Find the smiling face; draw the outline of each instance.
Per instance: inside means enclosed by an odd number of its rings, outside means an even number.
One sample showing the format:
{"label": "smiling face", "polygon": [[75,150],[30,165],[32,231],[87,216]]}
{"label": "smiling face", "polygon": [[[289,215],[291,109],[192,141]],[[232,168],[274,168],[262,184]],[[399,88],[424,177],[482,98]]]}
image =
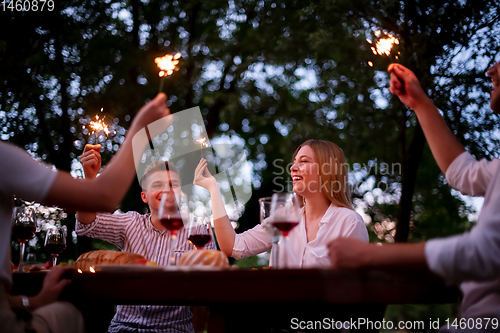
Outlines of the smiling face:
{"label": "smiling face", "polygon": [[176,203],[175,194],[181,194],[181,183],[179,175],[177,173],[170,171],[162,170],[151,173],[148,176],[146,180],[145,178],[143,192],[141,192],[141,197],[144,202],[148,204],[151,212],[156,214],[160,206],[161,198],[163,193],[167,193],[166,205],[175,207]]}
{"label": "smiling face", "polygon": [[353,209],[350,193],[348,178],[347,165],[343,152],[337,145],[329,141],[310,139],[305,142],[298,148],[294,154],[294,162],[290,169],[293,182],[293,191],[298,195],[306,199],[306,205],[308,199],[315,200],[327,199],[333,204],[339,207],[343,207]]}
{"label": "smiling face", "polygon": [[499,114],[500,114],[500,62],[498,62],[490,68],[487,72],[487,75],[491,77],[491,80],[493,84],[493,88],[490,94],[491,98],[490,106],[494,113]]}
{"label": "smiling face", "polygon": [[290,169],[293,182],[293,191],[298,194],[305,197],[309,196],[312,193],[318,193],[320,190],[320,184],[319,167],[313,150],[309,145],[305,145],[300,148],[295,157],[294,162]]}

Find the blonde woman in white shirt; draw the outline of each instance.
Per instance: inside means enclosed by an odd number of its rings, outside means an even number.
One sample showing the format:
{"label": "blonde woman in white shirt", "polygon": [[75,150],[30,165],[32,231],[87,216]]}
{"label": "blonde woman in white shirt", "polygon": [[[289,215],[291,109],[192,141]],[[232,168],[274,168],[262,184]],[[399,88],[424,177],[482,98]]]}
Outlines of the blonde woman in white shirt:
{"label": "blonde woman in white shirt", "polygon": [[[341,149],[332,142],[321,140],[308,140],[298,147],[293,156],[293,164],[290,169],[293,182],[293,190],[304,204],[301,210],[302,222],[289,233],[288,253],[293,259],[294,266],[307,268],[312,267],[330,267],[330,262],[328,255],[327,244],[332,240],[339,237],[355,238],[368,243],[368,233],[361,216],[355,212],[352,205],[348,183],[348,177],[345,158]],[[214,228],[220,248],[226,255],[240,259],[270,250],[272,245],[271,238],[260,224],[251,229],[240,234],[236,234],[226,213],[217,181],[209,173],[206,160],[202,159],[195,172],[194,184],[208,189],[211,195],[214,220]]]}

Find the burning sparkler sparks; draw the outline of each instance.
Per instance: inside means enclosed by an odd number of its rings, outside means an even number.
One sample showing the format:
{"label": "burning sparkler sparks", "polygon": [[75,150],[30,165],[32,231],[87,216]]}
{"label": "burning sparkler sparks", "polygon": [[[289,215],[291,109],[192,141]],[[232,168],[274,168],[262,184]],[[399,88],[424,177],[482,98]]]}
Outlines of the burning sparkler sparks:
{"label": "burning sparkler sparks", "polygon": [[195,142],[200,143],[201,159],[202,157],[202,151],[203,147],[208,147],[208,143],[206,142],[206,138],[202,137],[201,137]]}
{"label": "burning sparkler sparks", "polygon": [[[372,52],[376,55],[381,55],[390,56],[394,45],[399,45],[399,39],[393,35],[389,33],[387,34],[383,33],[378,29],[375,33],[375,37],[378,37],[374,45],[371,40],[367,39],[367,43],[368,42],[373,45],[371,48]],[[396,55],[396,59],[398,59],[398,55]]]}
{"label": "burning sparkler sparks", "polygon": [[[109,127],[104,121],[105,117],[101,118],[100,120],[99,115],[95,115],[95,120],[93,120],[88,123],[90,135],[90,137],[94,136],[97,143],[98,139],[99,136],[102,132],[106,138],[108,136],[110,132]],[[101,112],[103,112],[103,108],[101,108]],[[83,129],[85,129],[85,126],[82,126]]]}
{"label": "burning sparkler sparks", "polygon": [[163,88],[163,84],[164,80],[165,77],[170,75],[176,70],[177,70],[176,66],[179,62],[179,58],[181,57],[181,53],[177,53],[174,55],[170,55],[168,54],[162,57],[159,57],[155,58],[155,62],[159,68],[160,69],[159,76],[161,78],[159,92],[161,92]]}
{"label": "burning sparkler sparks", "polygon": [[[399,39],[390,33],[384,32],[377,30],[374,34],[376,38],[375,43],[369,39],[366,41],[372,45],[371,49],[374,55],[384,55],[390,58],[393,53],[393,48],[395,45],[399,45]],[[400,52],[398,51],[394,56],[395,60],[399,60]],[[373,67],[374,65],[372,61],[368,61],[368,66]],[[402,86],[401,90],[404,91],[404,82],[400,79]]]}

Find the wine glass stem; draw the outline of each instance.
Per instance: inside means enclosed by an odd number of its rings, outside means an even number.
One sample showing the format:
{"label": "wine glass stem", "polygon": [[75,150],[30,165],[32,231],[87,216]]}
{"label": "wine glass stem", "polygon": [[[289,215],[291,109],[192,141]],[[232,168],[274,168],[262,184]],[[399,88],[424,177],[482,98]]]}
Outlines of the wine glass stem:
{"label": "wine glass stem", "polygon": [[52,261],[52,266],[55,267],[57,263],[57,257],[59,256],[55,255],[51,255]]}
{"label": "wine glass stem", "polygon": [[177,240],[177,236],[175,235],[171,235],[171,244],[170,257],[169,261],[170,261],[169,265],[175,265],[175,251]]}
{"label": "wine glass stem", "polygon": [[18,270],[19,272],[23,272],[23,261],[25,249],[25,242],[20,242],[20,257],[18,266]]}
{"label": "wine glass stem", "polygon": [[277,239],[273,239],[272,242],[272,247],[271,251],[273,266],[276,268],[280,268],[279,263],[279,238]]}
{"label": "wine glass stem", "polygon": [[287,236],[283,236],[283,240],[282,238],[283,244],[283,260],[284,258],[283,268],[288,268],[288,259],[287,242]]}

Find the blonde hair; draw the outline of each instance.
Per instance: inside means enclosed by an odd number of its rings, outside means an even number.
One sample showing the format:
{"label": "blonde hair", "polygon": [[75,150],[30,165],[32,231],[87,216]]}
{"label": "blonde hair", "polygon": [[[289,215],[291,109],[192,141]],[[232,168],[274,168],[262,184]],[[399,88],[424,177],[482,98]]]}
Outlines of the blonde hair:
{"label": "blonde hair", "polygon": [[[322,193],[328,198],[330,202],[339,207],[343,207],[354,210],[352,203],[348,180],[348,172],[344,155],[342,149],[332,142],[324,140],[316,140],[312,139],[306,141],[299,146],[293,155],[293,161],[299,150],[305,146],[309,146],[314,152],[315,161],[319,166],[318,170],[321,189]],[[303,201],[300,195],[298,201]]]}

